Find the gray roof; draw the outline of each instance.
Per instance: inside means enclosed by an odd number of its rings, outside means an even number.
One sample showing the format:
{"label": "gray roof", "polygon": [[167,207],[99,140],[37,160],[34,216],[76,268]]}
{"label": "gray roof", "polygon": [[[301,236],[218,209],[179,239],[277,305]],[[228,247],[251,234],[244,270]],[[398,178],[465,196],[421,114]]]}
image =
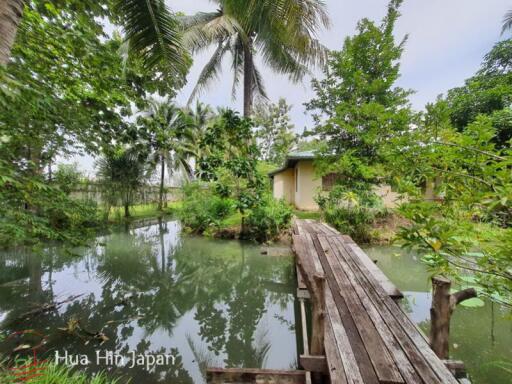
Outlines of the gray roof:
{"label": "gray roof", "polygon": [[268,174],[271,178],[274,175],[294,166],[300,160],[312,160],[317,157],[313,151],[301,151],[299,152],[290,152],[287,156],[283,166],[280,168],[273,171]]}

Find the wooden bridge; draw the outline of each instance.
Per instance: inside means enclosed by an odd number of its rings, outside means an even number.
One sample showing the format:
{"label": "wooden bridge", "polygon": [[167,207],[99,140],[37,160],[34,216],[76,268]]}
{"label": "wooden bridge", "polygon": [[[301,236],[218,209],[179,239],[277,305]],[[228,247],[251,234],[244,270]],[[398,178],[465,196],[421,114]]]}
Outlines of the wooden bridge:
{"label": "wooden bridge", "polygon": [[[464,363],[440,359],[438,355],[448,355],[449,315],[457,303],[475,295],[471,289],[451,294],[449,282],[444,279],[434,280],[433,318],[437,318],[435,329],[441,329],[436,334],[436,355],[423,334],[401,309],[398,302],[403,297],[401,293],[357,244],[349,237],[341,234],[327,225],[310,220],[295,220],[292,237],[297,268],[298,286],[297,296],[300,302],[300,316],[302,327],[303,353],[300,357],[301,370],[286,371],[236,368],[207,368],[208,383],[272,383],[305,384],[329,382],[333,384],[448,384],[469,383],[466,379],[456,379],[455,375],[462,378],[464,371]],[[311,299],[312,309],[310,342],[307,329],[306,299]]]}
{"label": "wooden bridge", "polygon": [[[310,294],[313,302],[312,326],[313,330],[311,346],[305,345],[305,355],[301,356],[301,363],[306,370],[328,373],[331,383],[362,383],[366,384],[393,383],[458,384],[457,380],[445,364],[433,351],[424,335],[401,309],[396,301],[403,296],[350,237],[341,234],[327,225],[309,220],[296,220],[294,225],[293,244],[297,259],[299,282],[299,297]],[[306,374],[306,382],[311,381],[310,374]]]}

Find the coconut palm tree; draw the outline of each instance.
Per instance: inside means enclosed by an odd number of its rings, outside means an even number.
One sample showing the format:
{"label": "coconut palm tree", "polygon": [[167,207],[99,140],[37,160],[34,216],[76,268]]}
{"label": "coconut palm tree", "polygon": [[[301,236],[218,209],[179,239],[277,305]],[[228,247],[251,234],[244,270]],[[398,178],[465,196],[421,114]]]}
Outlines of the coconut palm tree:
{"label": "coconut palm tree", "polygon": [[143,121],[149,130],[149,141],[153,151],[150,157],[150,162],[155,165],[160,164],[160,170],[159,209],[163,209],[163,203],[165,175],[166,167],[170,175],[176,170],[181,168],[189,178],[193,177],[193,172],[190,161],[194,154],[194,140],[193,123],[190,115],[167,100],[163,101],[151,100],[149,108]]}
{"label": "coconut palm tree", "polygon": [[[188,67],[186,52],[183,48],[177,20],[167,7],[164,0],[113,0],[110,12],[123,26],[130,51],[142,58],[144,64],[149,68],[162,67],[167,69],[172,73],[184,74]],[[21,21],[26,0],[1,0],[0,5],[0,66],[4,66],[8,62],[18,27]]]}
{"label": "coconut palm tree", "polygon": [[319,25],[328,26],[329,22],[323,1],[319,0],[213,0],[218,4],[219,10],[207,13],[202,12],[192,16],[182,18],[185,44],[194,54],[213,45],[217,47],[203,70],[190,97],[189,102],[214,79],[218,77],[223,59],[229,51],[231,55],[231,65],[234,76],[232,93],[234,97],[241,78],[243,76],[244,117],[252,113],[253,99],[255,95],[267,98],[260,71],[256,68],[254,59],[256,51],[261,55],[263,62],[278,73],[287,74],[294,81],[300,80],[310,67],[324,61],[326,51],[315,37]]}

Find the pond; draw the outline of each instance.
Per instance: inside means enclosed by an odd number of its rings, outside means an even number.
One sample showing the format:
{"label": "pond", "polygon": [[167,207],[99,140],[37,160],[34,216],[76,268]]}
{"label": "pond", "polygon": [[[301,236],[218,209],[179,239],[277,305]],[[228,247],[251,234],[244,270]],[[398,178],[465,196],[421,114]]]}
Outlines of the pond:
{"label": "pond", "polygon": [[[43,249],[39,254],[11,251],[2,253],[0,259],[0,325],[4,340],[0,343],[0,353],[7,356],[21,343],[36,345],[44,338],[45,343],[38,351],[38,359],[58,356],[74,362],[90,371],[107,369],[116,377],[131,377],[133,383],[203,383],[205,366],[230,367],[259,367],[277,369],[295,369],[297,359],[297,344],[295,330],[295,295],[296,283],[292,258],[263,256],[258,245],[182,235],[178,221],[165,221],[159,223],[98,238],[97,246],[76,250],[70,253],[58,246]],[[163,356],[159,364],[148,358],[141,360],[138,356]],[[61,303],[55,308],[44,308],[46,303]],[[109,352],[117,354],[107,360]]]}
{"label": "pond", "polygon": [[[499,384],[512,383],[512,314],[511,309],[489,301],[485,300],[485,306],[477,308],[470,308],[459,305],[455,310],[451,320],[450,349],[451,359],[463,360],[474,384]],[[377,260],[377,264],[394,284],[403,292],[406,299],[402,301],[403,307],[415,323],[428,334],[430,322],[431,288],[428,270],[415,253],[407,253],[396,247],[377,246],[364,249],[373,260]]]}
{"label": "pond", "polygon": [[[108,368],[112,375],[123,378],[131,377],[133,383],[203,383],[205,366],[292,369],[297,367],[298,346],[302,343],[296,336],[297,307],[295,298],[296,284],[293,259],[287,256],[264,256],[257,245],[235,241],[216,240],[182,234],[179,222],[170,220],[121,231],[97,238],[96,246],[69,251],[58,246],[48,247],[37,253],[5,251],[0,256],[0,354],[11,355],[17,344],[38,345],[43,337],[46,344],[38,349],[38,358],[64,356],[67,350],[70,363],[73,357],[85,355],[90,365],[78,364],[91,372]],[[464,361],[475,384],[512,383],[510,368],[512,357],[512,315],[509,309],[487,301],[482,308],[457,307],[452,319],[451,346],[452,358]],[[403,305],[411,318],[428,333],[431,297],[428,271],[415,254],[402,252],[399,248],[378,246],[365,249],[369,255],[406,296]],[[132,367],[132,358],[140,355],[173,357],[169,360],[148,367],[148,359]],[[100,360],[109,352],[113,352],[125,360]],[[43,307],[49,303],[58,303],[57,307]]]}

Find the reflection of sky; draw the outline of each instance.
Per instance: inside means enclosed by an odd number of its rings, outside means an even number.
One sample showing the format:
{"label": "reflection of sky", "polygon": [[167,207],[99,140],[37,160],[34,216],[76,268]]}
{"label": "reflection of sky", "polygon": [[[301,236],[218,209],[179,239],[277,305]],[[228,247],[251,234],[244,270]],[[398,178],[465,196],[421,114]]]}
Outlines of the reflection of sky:
{"label": "reflection of sky", "polygon": [[408,303],[406,306],[407,309],[406,312],[413,322],[417,324],[430,319],[431,292],[412,292],[404,291],[404,298]]}

